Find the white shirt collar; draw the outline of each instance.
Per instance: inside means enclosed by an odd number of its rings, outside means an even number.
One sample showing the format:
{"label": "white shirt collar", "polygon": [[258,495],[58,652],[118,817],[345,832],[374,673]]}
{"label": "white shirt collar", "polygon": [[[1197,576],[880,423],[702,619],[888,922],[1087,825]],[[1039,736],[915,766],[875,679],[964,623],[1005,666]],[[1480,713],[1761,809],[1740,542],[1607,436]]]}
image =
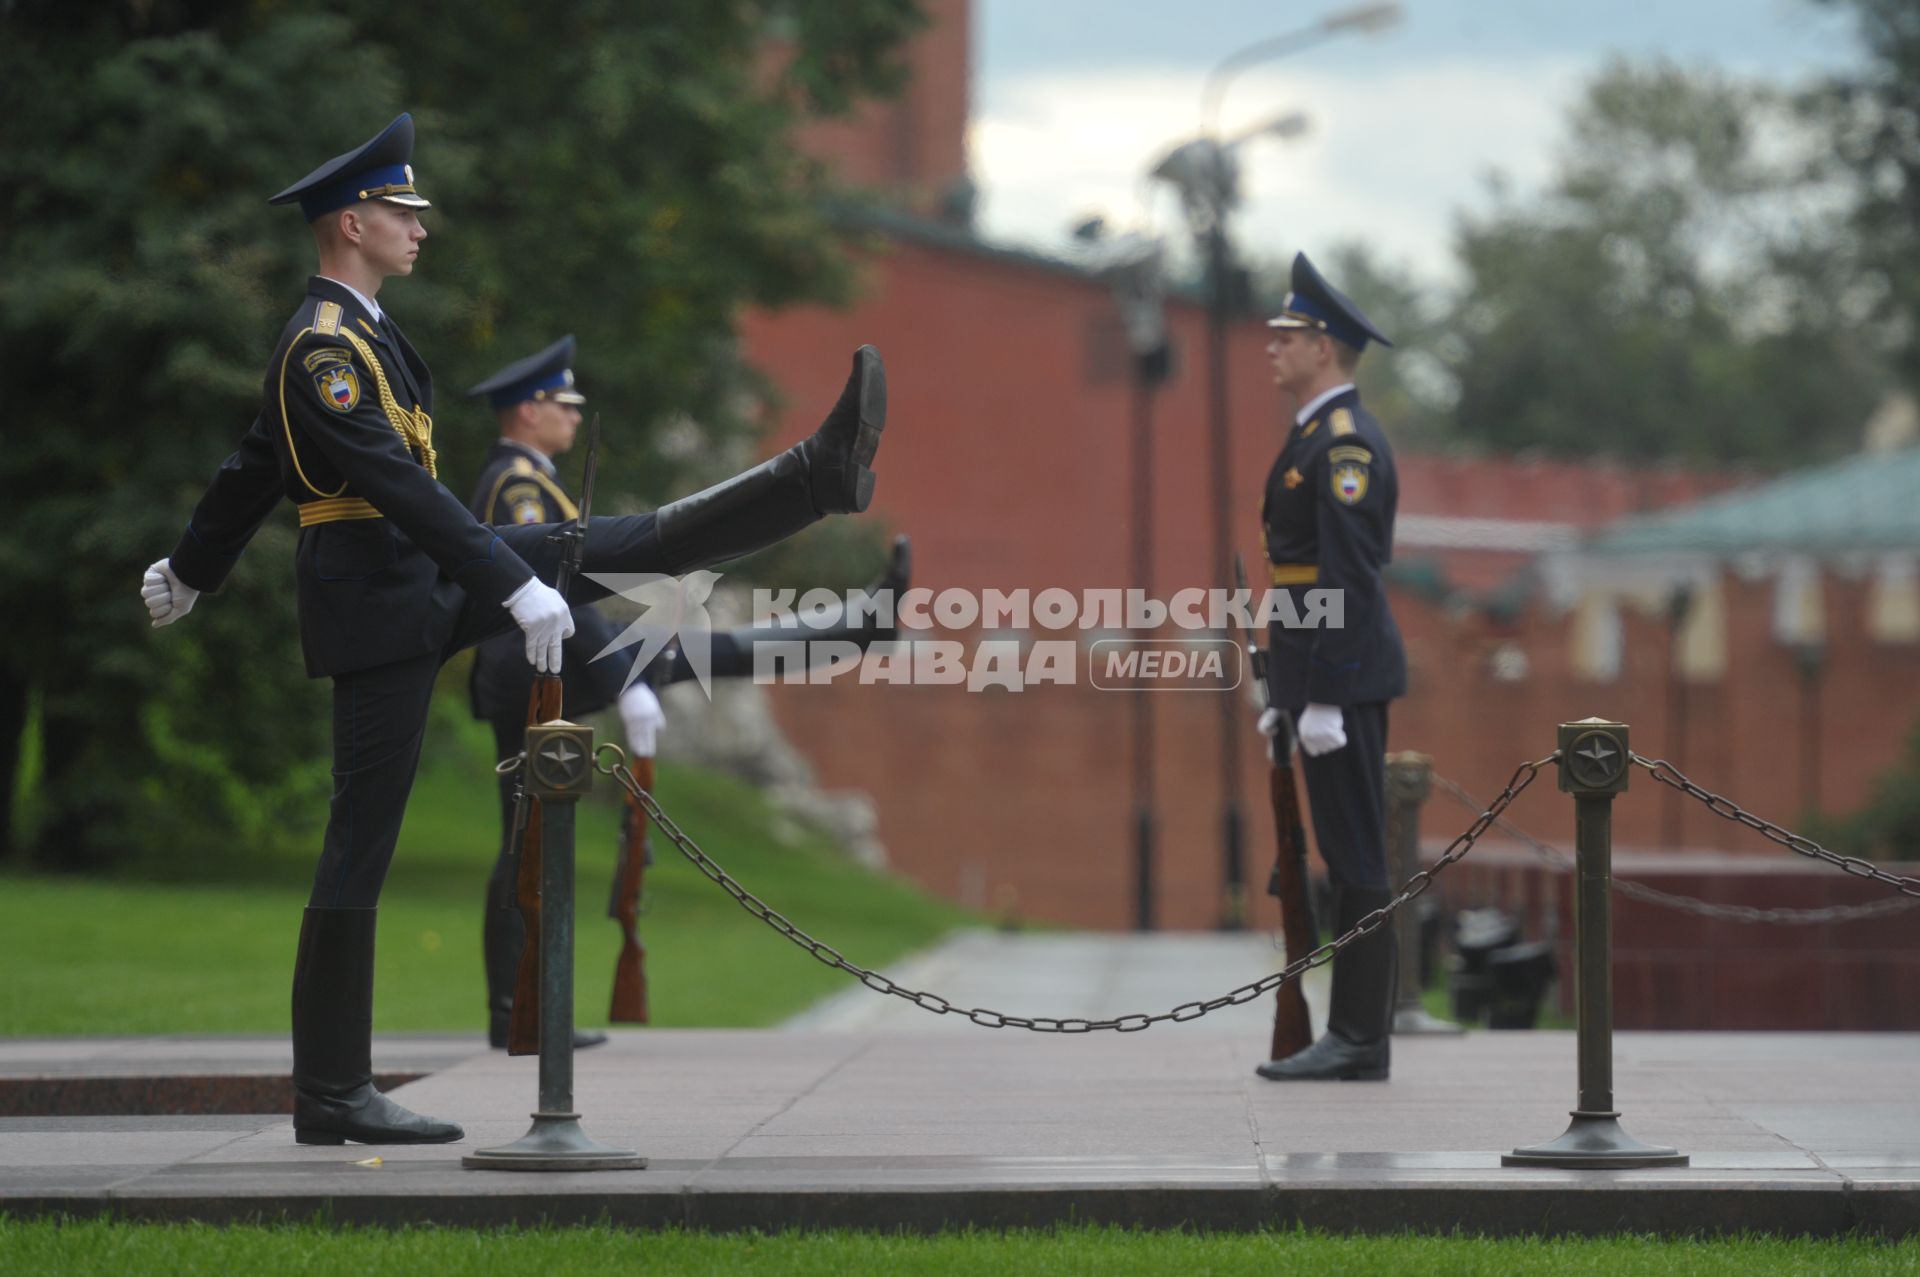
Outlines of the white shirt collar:
{"label": "white shirt collar", "polygon": [[382,310],[373,299],[363,294],[349,284],[331,277],[321,276],[337,284],[348,291],[368,312],[377,323],[382,319]]}
{"label": "white shirt collar", "polygon": [[549,477],[557,476],[557,467],[551,458],[536,449],[517,440],[503,437],[501,441],[528,457]]}
{"label": "white shirt collar", "polygon": [[1309,421],[1332,399],[1354,389],[1354,383],[1348,382],[1329,389],[1316,397],[1300,409],[1296,416],[1296,425],[1304,425]]}

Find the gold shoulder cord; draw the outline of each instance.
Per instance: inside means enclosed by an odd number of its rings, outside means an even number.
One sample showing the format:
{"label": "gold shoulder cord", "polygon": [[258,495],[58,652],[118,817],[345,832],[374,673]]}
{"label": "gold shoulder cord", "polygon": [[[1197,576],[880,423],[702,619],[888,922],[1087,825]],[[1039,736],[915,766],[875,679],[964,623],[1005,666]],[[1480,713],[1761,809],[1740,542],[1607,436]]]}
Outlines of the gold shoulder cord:
{"label": "gold shoulder cord", "polygon": [[339,335],[347,339],[367,364],[374,378],[379,399],[391,425],[407,444],[418,452],[422,463],[431,477],[437,478],[437,455],[431,443],[432,422],[429,414],[420,409],[407,409],[400,406],[387,380],[381,363],[368,344],[350,329],[343,327]]}
{"label": "gold shoulder cord", "polygon": [[326,492],[318,488],[305,474],[293,436],[286,406],[286,371],[292,352],[298,345],[301,338],[316,331],[313,327],[309,327],[295,337],[288,347],[283,361],[278,384],[281,413],[291,459],[295,469],[301,480],[315,495],[324,499],[338,498],[345,492],[348,484],[344,479],[340,487],[332,492]]}

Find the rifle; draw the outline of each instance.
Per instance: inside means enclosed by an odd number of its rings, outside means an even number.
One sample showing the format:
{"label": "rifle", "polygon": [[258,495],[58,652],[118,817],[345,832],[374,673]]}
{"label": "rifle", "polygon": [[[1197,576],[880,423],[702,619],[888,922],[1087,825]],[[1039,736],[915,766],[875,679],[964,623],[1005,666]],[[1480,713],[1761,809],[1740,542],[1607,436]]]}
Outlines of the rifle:
{"label": "rifle", "polygon": [[[626,796],[626,816],[622,826],[622,846],[613,881],[607,910],[608,916],[616,920],[622,932],[622,947],[616,962],[609,1018],[612,1022],[646,1024],[649,1018],[647,984],[644,966],[645,950],[637,932],[645,869],[652,863],[648,815],[631,794]],[[651,757],[634,757],[629,761],[633,778],[640,788],[651,793],[655,783],[655,760]]]}
{"label": "rifle", "polygon": [[[1296,743],[1291,715],[1279,710],[1281,731],[1269,740],[1269,794],[1276,825],[1277,855],[1266,890],[1279,900],[1286,957],[1292,962],[1318,946],[1307,869],[1307,844],[1292,761]],[[1282,983],[1276,990],[1275,1018],[1269,1059],[1282,1059],[1312,1044],[1312,1032],[1308,1009],[1299,980]],[[1259,701],[1265,701],[1269,653],[1251,640],[1247,645]],[[1248,585],[1243,563],[1237,554],[1235,561],[1236,588],[1245,591]]]}
{"label": "rifle", "polygon": [[[516,904],[524,925],[525,943],[520,956],[508,1034],[509,1056],[538,1054],[539,1048],[542,833],[541,803],[526,794],[523,768],[510,855],[516,863]],[[563,597],[581,566],[593,493],[600,419],[596,413],[590,425],[578,519],[548,536],[560,546],[560,559],[554,586]],[[559,673],[536,674],[530,694],[527,725],[533,726],[563,717],[563,684]]]}

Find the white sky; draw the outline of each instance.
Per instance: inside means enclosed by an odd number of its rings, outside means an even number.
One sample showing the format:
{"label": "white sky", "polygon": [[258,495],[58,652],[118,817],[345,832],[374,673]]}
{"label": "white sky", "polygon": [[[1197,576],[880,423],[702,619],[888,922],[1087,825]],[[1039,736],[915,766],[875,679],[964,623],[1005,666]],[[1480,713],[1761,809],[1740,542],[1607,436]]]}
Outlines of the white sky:
{"label": "white sky", "polygon": [[[1261,139],[1243,149],[1243,205],[1233,229],[1244,252],[1256,258],[1356,237],[1435,283],[1451,275],[1450,240],[1458,209],[1486,206],[1486,176],[1498,170],[1523,194],[1551,173],[1564,110],[1611,55],[1663,55],[1686,64],[1798,83],[1858,58],[1845,14],[1802,0],[1408,0],[1401,25],[1378,36],[1345,34],[1314,50],[1249,70],[1233,81],[1221,116],[1224,133],[1293,109],[1310,115],[1310,132],[1294,140]],[[1201,87],[1218,61],[1247,44],[1311,24],[1343,3],[1290,5],[1237,0],[975,0],[972,172],[981,189],[980,228],[987,237],[1059,249],[1070,221],[1097,211],[1119,230],[1147,226],[1184,239],[1184,224],[1171,193],[1140,178],[1167,149],[1198,132]]]}

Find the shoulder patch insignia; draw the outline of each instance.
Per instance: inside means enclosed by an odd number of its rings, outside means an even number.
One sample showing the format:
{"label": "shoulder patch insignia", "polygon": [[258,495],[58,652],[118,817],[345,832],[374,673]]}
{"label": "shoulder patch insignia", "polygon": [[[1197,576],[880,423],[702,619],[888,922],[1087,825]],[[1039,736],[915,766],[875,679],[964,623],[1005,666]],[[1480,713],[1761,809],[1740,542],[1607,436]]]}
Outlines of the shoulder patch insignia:
{"label": "shoulder patch insignia", "polygon": [[509,521],[516,524],[532,524],[546,521],[546,510],[542,492],[538,486],[530,483],[516,483],[504,488],[500,500],[507,512]]}
{"label": "shoulder patch insignia", "polygon": [[341,413],[351,412],[357,405],[360,398],[360,385],[356,372],[352,367],[342,364],[336,364],[315,374],[314,380],[322,401],[331,409]]}
{"label": "shoulder patch insignia", "polygon": [[326,336],[337,335],[340,329],[343,308],[337,303],[330,301],[322,301],[315,314],[314,330],[316,334]]}
{"label": "shoulder patch insignia", "polygon": [[1363,465],[1369,464],[1373,458],[1369,449],[1356,445],[1337,445],[1329,450],[1328,455],[1330,461],[1336,463],[1343,461],[1353,461]]}
{"label": "shoulder patch insignia", "polygon": [[1339,408],[1334,411],[1330,418],[1330,429],[1333,437],[1339,437],[1356,433],[1356,427],[1350,410],[1346,408]]}
{"label": "shoulder patch insignia", "polygon": [[1347,462],[1336,466],[1331,473],[1331,488],[1333,497],[1343,504],[1354,505],[1364,498],[1368,488],[1369,472],[1363,464]]}
{"label": "shoulder patch insignia", "polygon": [[310,372],[316,372],[326,366],[351,364],[351,355],[346,349],[338,347],[327,347],[315,351],[307,355],[303,361],[305,368]]}
{"label": "shoulder patch insignia", "polygon": [[1283,475],[1284,486],[1289,490],[1296,488],[1304,482],[1304,476],[1297,467],[1290,467]]}

